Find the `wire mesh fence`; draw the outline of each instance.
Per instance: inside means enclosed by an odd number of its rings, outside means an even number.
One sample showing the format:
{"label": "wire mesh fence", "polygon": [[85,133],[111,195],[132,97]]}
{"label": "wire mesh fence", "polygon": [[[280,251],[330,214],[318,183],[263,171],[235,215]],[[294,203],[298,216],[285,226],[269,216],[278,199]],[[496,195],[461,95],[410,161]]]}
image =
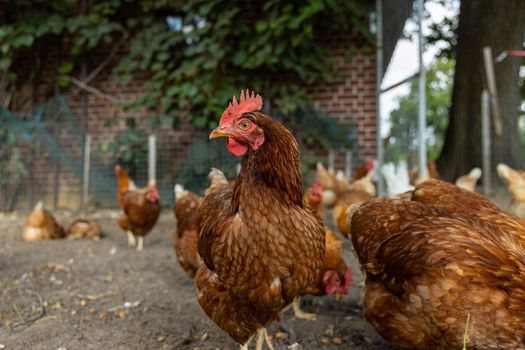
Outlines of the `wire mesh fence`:
{"label": "wire mesh fence", "polygon": [[[115,199],[117,186],[114,168],[117,163],[126,169],[138,187],[146,187],[148,180],[148,137],[155,134],[155,166],[156,180],[162,205],[169,206],[174,202],[173,185],[178,182],[193,191],[200,192],[208,185],[207,176],[212,166],[222,170],[228,178],[234,179],[241,160],[229,154],[226,148],[209,141],[207,133],[195,131],[181,139],[171,128],[159,128],[150,133],[129,121],[125,127],[118,126],[111,138],[88,134],[83,118],[71,110],[66,96],[58,96],[28,115],[16,115],[5,109],[0,109],[0,176],[0,211],[31,209],[41,199],[47,208],[63,208],[77,210],[90,206],[100,208],[110,208],[116,205]],[[308,144],[308,137],[298,132],[295,137],[300,141],[303,174],[307,183],[313,182],[315,165],[319,161],[350,173],[353,166],[362,160],[358,157],[357,142],[347,142],[347,146],[328,151],[321,147]],[[345,130],[343,134],[350,138],[357,136],[350,130]],[[310,116],[304,115],[300,118],[313,122]],[[322,122],[318,127],[327,127]]]}

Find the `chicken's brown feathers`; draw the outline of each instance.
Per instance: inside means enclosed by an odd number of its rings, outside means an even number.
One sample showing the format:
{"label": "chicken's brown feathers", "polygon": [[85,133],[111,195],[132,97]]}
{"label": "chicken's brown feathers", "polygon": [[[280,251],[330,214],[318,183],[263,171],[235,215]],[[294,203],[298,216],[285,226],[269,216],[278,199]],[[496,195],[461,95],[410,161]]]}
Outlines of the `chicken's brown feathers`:
{"label": "chicken's brown feathers", "polygon": [[468,330],[467,347],[486,348],[520,348],[525,346],[525,330],[523,313],[525,309],[525,251],[523,243],[525,228],[523,221],[502,212],[489,201],[476,194],[437,180],[430,180],[417,187],[410,198],[404,196],[405,200],[380,198],[372,200],[352,210],[349,215],[353,245],[366,272],[366,293],[364,301],[364,315],[381,335],[397,347],[409,349],[420,348],[460,348],[463,342],[466,318],[470,317],[472,326]]}
{"label": "chicken's brown feathers", "polygon": [[198,253],[198,238],[199,222],[198,211],[202,201],[200,197],[194,193],[190,192],[186,192],[183,196],[177,197],[174,207],[174,213],[177,220],[177,228],[172,237],[172,241],[177,258],[179,263],[186,273],[193,279],[198,269],[202,263],[202,261]]}
{"label": "chicken's brown feathers", "polygon": [[258,328],[265,327],[273,320],[277,319],[280,311],[317,279],[324,260],[325,236],[321,219],[304,203],[298,146],[292,134],[278,122],[259,112],[252,112],[243,115],[264,131],[265,143],[256,150],[249,148],[242,164],[240,172],[233,184],[220,183],[209,189],[199,210],[200,226],[198,248],[205,265],[200,268],[196,278],[200,304],[213,321],[240,344],[255,334]]}

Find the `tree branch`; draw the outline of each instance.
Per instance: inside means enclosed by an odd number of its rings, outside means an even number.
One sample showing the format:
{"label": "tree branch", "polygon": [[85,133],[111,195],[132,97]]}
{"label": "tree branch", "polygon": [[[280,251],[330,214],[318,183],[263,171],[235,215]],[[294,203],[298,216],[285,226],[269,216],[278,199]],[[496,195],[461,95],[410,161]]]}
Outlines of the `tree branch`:
{"label": "tree branch", "polygon": [[117,104],[121,101],[115,97],[104,92],[100,90],[86,84],[85,82],[68,75],[61,75],[60,77],[67,80],[71,82],[81,89],[86,91],[97,96],[105,99]]}

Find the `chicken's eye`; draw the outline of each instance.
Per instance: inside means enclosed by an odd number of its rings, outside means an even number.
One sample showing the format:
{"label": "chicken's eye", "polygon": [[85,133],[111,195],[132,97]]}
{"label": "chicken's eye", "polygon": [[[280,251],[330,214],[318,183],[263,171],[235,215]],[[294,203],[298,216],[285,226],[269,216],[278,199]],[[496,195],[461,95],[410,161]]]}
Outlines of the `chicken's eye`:
{"label": "chicken's eye", "polygon": [[239,127],[243,130],[247,130],[249,128],[250,124],[250,123],[246,121],[242,121],[241,123],[240,121]]}

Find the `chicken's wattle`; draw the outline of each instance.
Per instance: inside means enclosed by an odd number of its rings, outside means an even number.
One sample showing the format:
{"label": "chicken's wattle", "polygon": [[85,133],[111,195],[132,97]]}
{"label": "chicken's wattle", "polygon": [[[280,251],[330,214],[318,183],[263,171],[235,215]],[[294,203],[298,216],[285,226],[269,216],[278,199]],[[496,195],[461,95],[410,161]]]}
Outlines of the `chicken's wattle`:
{"label": "chicken's wattle", "polygon": [[248,151],[248,147],[245,145],[238,142],[233,138],[228,136],[227,140],[226,145],[227,143],[227,148],[232,155],[237,156],[237,157],[242,156]]}

